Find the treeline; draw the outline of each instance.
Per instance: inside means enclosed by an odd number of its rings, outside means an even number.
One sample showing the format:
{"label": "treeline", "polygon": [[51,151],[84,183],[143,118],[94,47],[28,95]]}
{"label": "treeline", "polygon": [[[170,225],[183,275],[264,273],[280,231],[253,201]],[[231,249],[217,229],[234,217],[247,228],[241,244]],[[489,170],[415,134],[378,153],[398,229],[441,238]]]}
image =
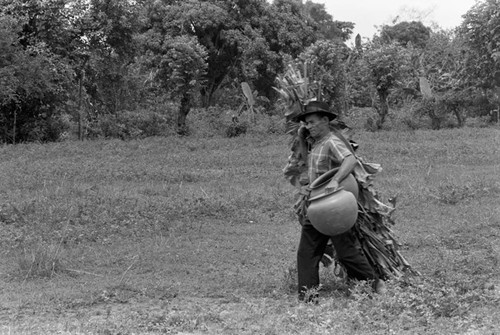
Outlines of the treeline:
{"label": "treeline", "polygon": [[193,107],[223,106],[237,111],[246,100],[240,85],[247,82],[257,108],[266,113],[281,113],[274,85],[276,78],[293,62],[314,62],[325,83],[325,96],[339,113],[344,113],[353,106],[371,106],[379,113],[374,128],[382,128],[390,107],[413,103],[415,115],[424,115],[431,119],[434,128],[441,128],[443,119],[452,113],[460,126],[468,114],[485,115],[499,105],[500,65],[500,0],[486,0],[478,3],[465,14],[462,25],[449,32],[424,26],[421,22],[401,22],[382,27],[372,40],[362,41],[358,37],[354,46],[346,46],[354,28],[354,23],[334,20],[322,4],[297,0],[199,0],[0,0],[0,142],[56,141],[73,132],[80,138],[116,136],[125,137],[160,135],[168,128],[186,135],[189,131],[186,119]]}

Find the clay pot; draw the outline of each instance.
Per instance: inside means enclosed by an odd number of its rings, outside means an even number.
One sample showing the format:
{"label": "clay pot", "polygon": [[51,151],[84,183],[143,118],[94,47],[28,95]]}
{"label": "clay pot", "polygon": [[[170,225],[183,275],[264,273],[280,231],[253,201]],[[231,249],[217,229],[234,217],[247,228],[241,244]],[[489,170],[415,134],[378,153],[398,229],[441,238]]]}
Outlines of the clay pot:
{"label": "clay pot", "polygon": [[[331,179],[336,173],[338,170],[338,168],[327,172],[317,178],[310,186],[311,191],[310,198],[316,197],[316,196],[324,194],[324,191]],[[359,195],[359,190],[357,182],[352,174],[350,174],[339,183],[339,187],[341,187],[345,190],[350,192],[354,195],[357,200]]]}
{"label": "clay pot", "polygon": [[336,171],[335,170],[327,173],[316,179],[311,185],[311,193],[307,210],[307,215],[312,225],[320,232],[325,235],[332,236],[338,235],[347,231],[353,227],[357,219],[358,211],[357,201],[358,191],[358,185],[354,177],[351,174],[339,183],[339,189],[334,192],[326,194],[324,190]]}

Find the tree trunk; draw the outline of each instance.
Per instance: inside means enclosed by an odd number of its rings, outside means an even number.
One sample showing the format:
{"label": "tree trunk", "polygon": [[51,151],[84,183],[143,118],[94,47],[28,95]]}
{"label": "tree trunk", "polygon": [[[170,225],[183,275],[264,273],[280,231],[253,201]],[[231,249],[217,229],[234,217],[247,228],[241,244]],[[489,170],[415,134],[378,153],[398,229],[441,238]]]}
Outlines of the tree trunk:
{"label": "tree trunk", "polygon": [[81,141],[83,141],[83,137],[82,118],[82,113],[81,108],[82,102],[81,104],[82,96],[82,79],[80,76],[79,82],[78,101],[78,139]]}
{"label": "tree trunk", "polygon": [[212,105],[213,100],[213,96],[215,91],[212,86],[208,87],[208,88],[200,90],[201,94],[201,103],[203,108],[206,108]]}
{"label": "tree trunk", "polygon": [[200,91],[201,100],[201,104],[203,108],[207,108],[209,105],[208,106],[209,101],[207,89],[203,88],[201,88]]}
{"label": "tree trunk", "polygon": [[434,107],[430,108],[429,107],[428,114],[431,119],[431,126],[433,130],[437,130],[441,128],[441,119],[435,112]]}
{"label": "tree trunk", "polygon": [[16,108],[14,110],[13,129],[13,134],[12,138],[13,144],[16,144],[16,140],[17,122],[17,111],[18,107],[16,105]]}
{"label": "tree trunk", "polygon": [[465,118],[463,114],[461,112],[460,108],[455,108],[454,111],[454,113],[457,119],[458,127],[462,128],[465,122]]}
{"label": "tree trunk", "polygon": [[389,111],[388,98],[389,94],[388,92],[384,90],[385,91],[378,91],[378,93],[380,101],[380,108],[376,109],[379,114],[379,118],[377,122],[377,128],[381,130],[383,123],[384,123]]}
{"label": "tree trunk", "polygon": [[189,93],[184,93],[182,97],[177,120],[177,132],[179,135],[183,135],[183,136],[188,134],[188,131],[186,123],[186,119],[189,112],[191,108],[191,97]]}

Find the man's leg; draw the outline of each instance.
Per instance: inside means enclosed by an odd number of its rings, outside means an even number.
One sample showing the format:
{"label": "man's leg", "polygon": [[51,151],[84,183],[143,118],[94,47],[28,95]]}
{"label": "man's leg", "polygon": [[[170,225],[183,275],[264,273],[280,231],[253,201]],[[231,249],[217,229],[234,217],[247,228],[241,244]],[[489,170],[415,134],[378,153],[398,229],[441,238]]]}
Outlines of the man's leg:
{"label": "man's leg", "polygon": [[359,242],[351,230],[348,231],[348,232],[331,237],[339,261],[345,268],[349,278],[353,278],[361,280],[379,279],[362,250]]}
{"label": "man's leg", "polygon": [[319,263],[323,255],[329,237],[320,233],[311,225],[302,225],[301,236],[297,254],[298,286],[299,298],[303,298],[304,292],[308,289],[319,287]]}

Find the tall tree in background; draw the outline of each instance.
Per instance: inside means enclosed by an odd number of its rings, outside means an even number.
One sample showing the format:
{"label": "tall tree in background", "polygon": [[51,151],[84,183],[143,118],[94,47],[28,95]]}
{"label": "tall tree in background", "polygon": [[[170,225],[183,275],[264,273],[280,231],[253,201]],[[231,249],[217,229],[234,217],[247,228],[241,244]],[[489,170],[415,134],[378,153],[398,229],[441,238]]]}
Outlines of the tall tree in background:
{"label": "tall tree in background", "polygon": [[452,32],[442,31],[438,31],[432,32],[418,59],[418,64],[413,64],[418,70],[419,83],[429,87],[427,88],[420,86],[420,91],[424,92],[421,107],[418,113],[427,115],[431,120],[431,124],[434,129],[440,128],[443,121],[447,118],[448,114],[452,114],[456,117],[458,126],[463,126],[465,119],[465,109],[470,107],[472,92],[469,85],[460,77],[464,67],[464,60],[462,56],[464,51],[464,47],[460,39],[457,39]]}
{"label": "tall tree in background", "polygon": [[270,41],[263,35],[264,27],[270,27],[274,19],[270,13],[270,5],[265,1],[260,0],[242,1],[235,1],[236,4],[228,9],[231,15],[235,17],[235,21],[239,23],[239,27],[235,27],[232,33],[238,36],[238,48],[241,58],[237,65],[229,75],[227,83],[234,82],[233,87],[239,87],[239,83],[244,82],[251,83],[253,89],[258,91],[261,95],[271,99],[273,93],[272,86],[277,75],[283,68],[281,54],[270,48]]}
{"label": "tall tree in background", "polygon": [[310,23],[315,25],[320,34],[319,38],[333,41],[338,40],[345,41],[349,40],[354,28],[354,23],[343,21],[334,21],[332,15],[327,12],[324,4],[314,3],[313,1],[307,0],[304,6],[307,15],[314,21]]}
{"label": "tall tree in background", "polygon": [[79,60],[82,67],[86,92],[91,97],[95,109],[101,112],[114,114],[124,109],[133,109],[138,98],[134,93],[140,89],[137,84],[130,80],[130,67],[135,60],[137,48],[135,43],[134,36],[139,28],[138,15],[140,7],[127,1],[105,0],[91,0],[79,19],[79,28],[82,36],[78,51],[86,55]]}
{"label": "tall tree in background", "polygon": [[[29,137],[38,136],[40,140],[45,140],[41,124],[54,124],[49,119],[61,113],[69,113],[79,117],[81,113],[76,106],[80,104],[78,100],[87,93],[96,109],[114,112],[122,108],[132,101],[124,91],[124,79],[127,75],[127,65],[133,62],[135,49],[132,42],[136,15],[133,11],[134,7],[128,3],[111,0],[49,0],[45,1],[27,0],[1,0],[0,12],[3,20],[15,20],[18,24],[16,44],[20,47],[18,56],[22,59],[23,53],[31,56],[26,59],[26,64],[34,63],[25,69],[27,73],[25,83],[35,80],[39,81],[35,95],[32,86],[30,95],[17,94],[18,102],[22,96],[32,101],[24,105],[17,102],[16,122],[19,126],[18,137],[32,127]],[[53,81],[57,79],[60,86],[55,97]],[[57,73],[64,74],[64,79],[53,76]],[[21,117],[26,115],[31,121],[27,121]],[[19,122],[25,122],[27,126],[23,128]],[[37,112],[48,109],[52,112]],[[48,108],[54,104],[60,107]],[[42,65],[50,61],[50,66]],[[41,65],[42,71],[37,70]]]}
{"label": "tall tree in background", "polygon": [[[334,21],[331,15],[327,13],[323,4],[318,4],[308,1],[304,4],[301,0],[286,0],[274,1],[270,7],[264,0],[252,1],[236,1],[242,8],[249,7],[248,3],[254,2],[259,4],[259,9],[252,12],[245,11],[246,15],[236,21],[245,23],[240,28],[245,31],[246,39],[241,39],[240,46],[242,50],[242,72],[245,76],[243,80],[250,82],[260,93],[269,99],[273,99],[275,92],[272,88],[275,84],[275,79],[277,75],[285,70],[284,65],[291,59],[297,58],[304,50],[319,40],[344,41],[348,39],[352,31],[354,24],[349,22]],[[254,10],[257,5],[253,5]]]}
{"label": "tall tree in background", "polygon": [[205,48],[199,44],[195,38],[184,35],[172,38],[168,38],[164,42],[165,50],[156,60],[158,69],[155,76],[160,82],[162,87],[167,91],[173,100],[180,98],[180,106],[177,119],[177,129],[179,134],[183,135],[187,135],[186,118],[193,104],[193,97],[203,84],[206,73],[207,66],[206,59],[208,54]]}
{"label": "tall tree in background", "polygon": [[[144,28],[140,38],[151,59],[168,51],[165,36],[177,37],[188,36],[195,38],[200,46],[204,47],[207,53],[207,63],[205,79],[200,87],[201,98],[203,105],[207,106],[213,103],[214,94],[222,88],[233,85],[239,88],[239,82],[246,81],[263,95],[271,99],[273,92],[272,87],[277,74],[283,70],[284,56],[295,58],[308,46],[322,36],[317,22],[311,19],[302,1],[292,0],[279,0],[270,4],[263,0],[238,1],[222,0],[210,0],[168,1],[164,0],[146,4]],[[322,23],[331,21],[331,17],[326,16]],[[150,66],[158,66],[153,61]],[[181,110],[189,110],[181,106]],[[192,100],[196,97],[190,94]]]}
{"label": "tall tree in background", "polygon": [[342,43],[332,41],[320,40],[309,47],[298,57],[305,63],[311,63],[315,65],[310,67],[314,72],[311,78],[318,82],[322,88],[322,93],[321,100],[327,102],[336,113],[340,115],[346,110],[344,110],[346,95],[345,84],[345,73],[343,63],[347,57],[347,51],[345,45]]}
{"label": "tall tree in background", "polygon": [[219,1],[203,1],[189,0],[176,3],[156,9],[163,13],[162,22],[160,30],[160,34],[175,36],[187,35],[195,37],[200,45],[201,45],[208,51],[206,85],[201,90],[202,98],[205,105],[210,105],[213,95],[223,82],[231,71],[237,66],[240,59],[240,52],[238,49],[238,39],[241,35],[235,32],[236,23],[226,10]]}
{"label": "tall tree in background", "polygon": [[405,47],[411,45],[417,48],[424,48],[426,44],[430,37],[431,29],[425,26],[422,22],[418,21],[410,21],[412,22],[403,21],[392,26],[386,25],[382,26],[380,33],[380,40],[384,43],[389,43],[396,42]]}
{"label": "tall tree in background", "polygon": [[490,89],[500,85],[500,0],[486,0],[477,3],[464,15],[464,19],[458,30],[458,31],[464,42],[469,47],[465,54],[466,62],[466,70],[463,74],[465,79],[475,86],[486,89]]}
{"label": "tall tree in background", "polygon": [[55,54],[65,57],[69,56],[71,50],[67,49],[74,37],[72,34],[72,18],[66,9],[66,0],[49,0],[45,1],[27,0],[0,0],[0,12],[4,15],[16,20],[21,24],[21,28],[18,32],[19,36],[19,42],[24,48],[40,44],[44,44],[48,50]]}
{"label": "tall tree in background", "polygon": [[56,140],[64,129],[59,125],[62,121],[60,117],[65,111],[65,104],[74,87],[72,80],[74,74],[65,56],[64,45],[70,40],[66,32],[69,22],[64,14],[64,1],[48,1],[44,2],[28,1],[3,0],[0,4],[0,39],[2,46],[0,53],[0,90],[2,91],[0,103],[0,118],[2,122],[1,138],[2,142],[12,142],[37,140],[42,141]]}
{"label": "tall tree in background", "polygon": [[[182,2],[170,1],[159,1],[146,5],[144,16],[143,30],[139,38],[146,53],[144,63],[149,67],[168,94],[177,94],[180,98],[180,104],[178,116],[178,130],[181,134],[186,132],[185,120],[194,102],[195,97],[193,88],[197,86],[206,104],[210,102],[212,96],[239,59],[238,54],[237,44],[233,42],[233,36],[228,33],[228,27],[232,26],[232,21],[225,9],[210,1],[202,1],[191,0]],[[178,41],[190,41],[183,47],[178,43],[171,42]],[[170,79],[170,73],[178,73],[176,79]],[[202,75],[205,79],[202,86],[201,81]],[[188,71],[182,75],[182,69]]]}
{"label": "tall tree in background", "polygon": [[275,92],[272,88],[275,84],[275,77],[284,70],[285,58],[296,58],[306,48],[316,41],[324,38],[341,39],[344,31],[337,27],[331,16],[324,10],[324,5],[314,4],[309,1],[304,5],[301,1],[287,0],[275,1],[271,6],[262,0],[254,0],[252,1],[237,1],[237,6],[231,7],[236,10],[237,22],[241,23],[239,30],[244,31],[244,38],[240,38],[239,47],[242,52],[241,72],[244,76],[240,79],[237,73],[235,78],[252,83],[254,87],[262,95],[269,99],[273,99]]}
{"label": "tall tree in background", "polygon": [[386,44],[373,43],[364,53],[361,66],[365,69],[368,83],[370,83],[377,93],[378,101],[374,101],[373,106],[377,111],[379,117],[376,123],[376,127],[380,129],[384,123],[389,111],[389,96],[394,89],[400,85],[400,80],[406,73],[410,72],[411,66],[411,53],[405,48],[396,43]]}

